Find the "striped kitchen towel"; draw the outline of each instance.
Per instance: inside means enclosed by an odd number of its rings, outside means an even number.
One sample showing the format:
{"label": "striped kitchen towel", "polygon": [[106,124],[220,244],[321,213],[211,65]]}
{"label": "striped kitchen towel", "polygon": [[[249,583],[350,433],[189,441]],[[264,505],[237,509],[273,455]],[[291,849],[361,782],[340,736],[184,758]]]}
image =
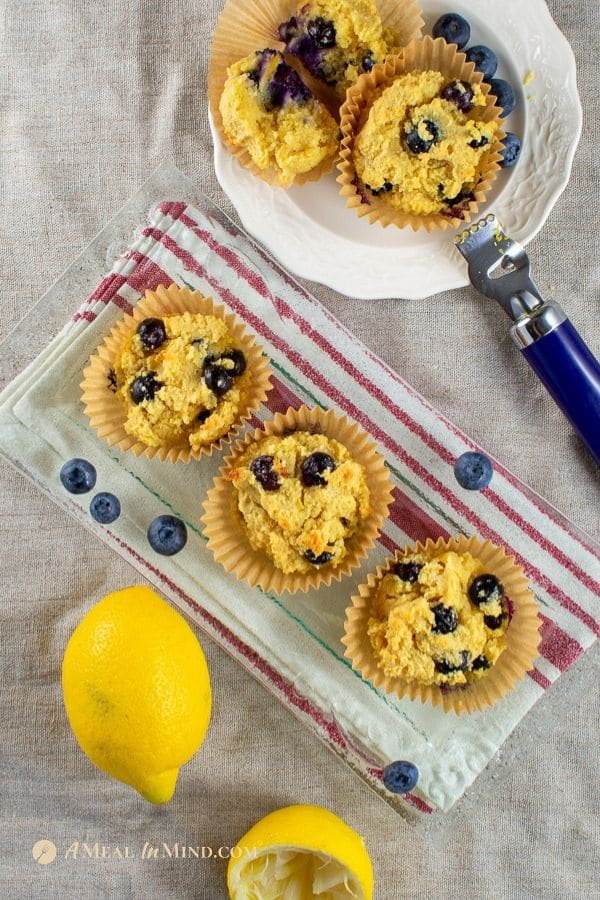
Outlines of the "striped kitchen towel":
{"label": "striped kitchen towel", "polygon": [[[449,810],[486,765],[522,717],[550,686],[592,643],[599,632],[600,548],[496,462],[493,483],[480,493],[461,490],[452,474],[455,457],[476,446],[371,352],[215,208],[168,200],[155,207],[133,243],[44,353],[0,397],[0,448],[120,553],[213,636],[368,779],[380,786],[383,765],[396,758],[412,759],[420,769],[419,785],[407,800],[422,811]],[[197,289],[229,307],[257,337],[272,362],[276,385],[257,417],[259,421],[300,403],[335,409],[358,422],[372,436],[386,460],[394,481],[394,502],[377,546],[354,576],[323,590],[281,599],[250,588],[224,573],[207,552],[200,522],[202,502],[222,460],[218,453],[184,468],[135,458],[108,449],[87,426],[78,395],[82,368],[117,317],[128,313],[146,289],[175,283]],[[477,534],[505,547],[525,570],[542,613],[542,642],[535,668],[517,688],[491,710],[459,717],[381,693],[350,668],[342,644],[344,610],[354,589],[395,547],[413,540],[460,534]],[[98,471],[98,485],[120,496],[123,514],[108,530],[90,521],[84,501],[64,496],[56,474],[64,460],[76,455],[92,460]],[[172,558],[157,557],[146,542],[148,521],[168,509],[186,521],[190,535],[185,551]]]}

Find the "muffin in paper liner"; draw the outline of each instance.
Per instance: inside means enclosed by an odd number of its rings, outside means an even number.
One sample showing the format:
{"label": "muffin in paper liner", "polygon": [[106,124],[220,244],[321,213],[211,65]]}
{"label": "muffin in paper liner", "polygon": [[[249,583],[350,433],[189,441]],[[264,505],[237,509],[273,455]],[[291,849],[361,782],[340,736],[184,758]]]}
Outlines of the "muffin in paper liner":
{"label": "muffin in paper liner", "polygon": [[[444,230],[450,226],[455,227],[470,221],[484,201],[499,170],[504,133],[500,121],[501,110],[483,77],[455,44],[449,44],[442,38],[434,39],[426,35],[425,39],[413,41],[398,54],[375,66],[369,73],[363,74],[347,92],[346,99],[340,111],[342,136],[337,182],[341,185],[340,194],[359,217],[366,216],[371,224],[378,221],[383,227],[394,225],[400,228],[409,227],[416,231],[424,227],[429,233],[437,228]],[[437,71],[449,78],[480,86],[486,100],[486,106],[477,117],[479,121],[494,123],[496,127],[496,139],[482,158],[479,180],[474,192],[474,199],[461,202],[460,217],[451,215],[449,211],[420,215],[411,214],[394,208],[368,191],[362,191],[354,165],[353,155],[355,138],[365,123],[369,112],[371,99],[375,99],[400,76],[417,71]]]}
{"label": "muffin in paper liner", "polygon": [[[271,387],[270,365],[262,350],[235,315],[198,292],[173,284],[166,288],[160,285],[155,291],[147,290],[143,298],[134,306],[132,315],[127,315],[117,322],[92,357],[83,372],[81,387],[84,410],[97,434],[112,447],[151,459],[156,457],[162,461],[187,463],[228,443],[264,401]],[[224,321],[229,331],[241,345],[246,359],[246,370],[249,374],[236,421],[231,429],[210,444],[192,448],[189,444],[177,446],[148,446],[125,430],[126,407],[116,394],[111,378],[115,361],[125,341],[144,318],[179,315],[186,312],[213,316]]]}
{"label": "muffin in paper liner", "polygon": [[[255,175],[273,186],[282,187],[277,170],[272,168],[261,169],[256,165],[245,148],[234,145],[225,134],[219,104],[229,66],[253,52],[267,48],[284,51],[284,45],[278,34],[279,25],[290,18],[302,4],[301,0],[228,0],[218,20],[213,36],[208,75],[208,98],[213,121],[223,143],[242,165]],[[376,0],[383,26],[397,34],[397,48],[401,47],[420,36],[424,22],[416,0]],[[308,73],[294,57],[286,54],[286,62],[298,71],[316,98],[322,101],[336,118],[340,103],[332,89]],[[296,175],[293,184],[299,185],[318,180],[333,169],[335,157],[322,160],[320,165],[307,172]]]}
{"label": "muffin in paper liner", "polygon": [[[357,424],[331,410],[302,406],[298,409],[289,408],[285,414],[277,413],[274,418],[236,444],[233,454],[228,457],[205,501],[202,520],[208,548],[226,571],[234,573],[238,579],[276,594],[293,593],[329,585],[358,566],[376,540],[392,500],[392,483],[383,457],[377,452],[374,442]],[[282,572],[266,554],[250,545],[237,505],[235,487],[227,477],[228,470],[234,467],[236,459],[254,442],[267,436],[278,435],[285,436],[298,431],[322,434],[337,441],[346,447],[353,459],[364,467],[370,495],[370,512],[346,544],[348,552],[338,566],[323,565],[308,572],[297,572],[289,574]]]}
{"label": "muffin in paper liner", "polygon": [[[531,670],[538,655],[540,618],[537,607],[521,567],[516,566],[513,557],[507,556],[503,548],[475,537],[467,538],[462,536],[445,541],[441,538],[434,542],[429,538],[424,546],[419,541],[414,547],[408,546],[377,568],[376,574],[369,574],[367,582],[359,586],[358,593],[352,597],[352,605],[346,609],[345,634],[341,641],[346,647],[345,656],[352,661],[352,667],[375,686],[402,699],[417,700],[456,714],[470,713],[490,707],[500,700]],[[480,678],[467,684],[454,687],[420,684],[386,676],[375,660],[367,630],[372,600],[383,576],[388,573],[396,562],[413,553],[423,553],[430,558],[446,551],[471,554],[484,565],[485,571],[496,576],[504,587],[510,610],[508,627],[505,633],[506,647],[488,672]]]}

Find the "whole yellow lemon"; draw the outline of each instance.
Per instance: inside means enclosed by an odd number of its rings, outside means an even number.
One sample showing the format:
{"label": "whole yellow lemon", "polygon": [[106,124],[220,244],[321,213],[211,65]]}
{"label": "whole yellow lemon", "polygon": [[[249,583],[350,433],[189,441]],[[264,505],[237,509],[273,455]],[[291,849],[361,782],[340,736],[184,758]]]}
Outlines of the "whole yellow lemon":
{"label": "whole yellow lemon", "polygon": [[96,766],[113,777],[135,788],[144,798],[153,803],[165,803],[172,798],[180,766],[191,758],[201,745],[209,723],[211,707],[211,686],[206,661],[200,644],[185,619],[152,590],[143,586],[133,586],[107,595],[90,610],[75,629],[66,647],[62,668],[62,685],[67,716],[80,747]]}

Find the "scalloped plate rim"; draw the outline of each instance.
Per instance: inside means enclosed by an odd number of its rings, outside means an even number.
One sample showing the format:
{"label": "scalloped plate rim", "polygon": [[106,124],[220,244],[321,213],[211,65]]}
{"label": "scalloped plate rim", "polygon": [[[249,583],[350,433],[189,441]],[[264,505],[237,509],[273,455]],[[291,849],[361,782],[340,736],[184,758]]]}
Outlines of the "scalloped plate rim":
{"label": "scalloped plate rim", "polygon": [[[220,141],[209,110],[209,123],[213,143],[215,172],[220,185],[230,200],[249,234],[262,243],[277,260],[295,276],[310,280],[357,299],[374,300],[395,297],[400,274],[403,281],[403,297],[397,299],[422,300],[444,291],[469,285],[465,263],[459,255],[445,266],[442,261],[444,246],[416,262],[389,258],[405,249],[401,240],[397,247],[366,244],[337,233],[322,223],[317,223],[281,189],[274,188],[245,171]],[[583,114],[576,81],[576,62],[572,48],[552,17],[544,0],[528,0],[528,15],[544,16],[536,21],[540,39],[555,53],[561,50],[566,68],[562,92],[558,94],[562,109],[568,117],[571,138],[561,158],[562,165],[547,182],[550,188],[544,196],[542,209],[520,235],[510,230],[511,235],[525,245],[539,233],[569,181],[582,127]],[[332,265],[316,253],[312,256],[295,252],[287,230],[281,227],[287,220],[303,230],[308,226],[312,229],[311,242],[315,250],[325,241],[334,241],[336,256],[344,261],[343,266]],[[511,185],[518,187],[519,181],[513,178],[516,168],[491,204],[479,211],[480,216],[493,209],[502,221],[502,201]],[[505,0],[500,13],[493,0],[483,0],[489,4],[488,13],[506,18],[507,9],[522,10],[521,0]],[[263,216],[257,208],[260,197],[270,199],[269,215]],[[529,128],[528,104],[522,104],[529,139],[539,136]],[[347,254],[356,253],[360,247],[360,253],[355,266],[347,266]],[[340,210],[347,215],[355,215],[339,196]],[[361,283],[360,276],[367,265],[370,271],[368,281]],[[455,231],[450,227],[444,234],[450,241]],[[538,78],[542,68],[539,64],[535,71]],[[423,11],[426,16],[429,3],[425,2]],[[466,3],[458,0],[457,11]],[[493,22],[488,17],[488,27],[493,27]],[[326,178],[335,178],[336,170]]]}

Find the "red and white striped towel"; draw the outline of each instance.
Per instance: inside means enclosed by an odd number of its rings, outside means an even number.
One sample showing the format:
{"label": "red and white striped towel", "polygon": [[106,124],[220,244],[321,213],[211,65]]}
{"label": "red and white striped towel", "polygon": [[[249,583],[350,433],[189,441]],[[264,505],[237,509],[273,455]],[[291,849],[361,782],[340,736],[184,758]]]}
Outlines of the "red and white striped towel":
{"label": "red and white striped towel", "polygon": [[[119,491],[125,514],[102,536],[210,632],[317,731],[373,779],[381,779],[381,767],[393,758],[413,758],[422,773],[417,791],[408,798],[419,810],[450,809],[526,712],[595,639],[599,632],[600,548],[496,462],[492,485],[480,492],[464,491],[452,474],[455,457],[476,446],[361,343],[223,216],[176,201],[165,201],[154,210],[136,240],[60,334],[43,367],[33,365],[18,391],[10,394],[10,415],[29,431],[20,453],[37,478],[54,488],[58,460],[87,451],[112,490]],[[256,335],[273,362],[276,386],[257,419],[302,403],[332,407],[354,419],[376,439],[395,481],[395,500],[378,545],[355,578],[299,598],[274,598],[236,583],[211,561],[199,527],[200,502],[216,471],[218,460],[194,463],[199,495],[190,498],[189,470],[115,456],[85,427],[76,389],[55,398],[56,370],[76,373],[118,315],[128,312],[146,289],[174,282],[200,289],[231,308]],[[487,712],[456,718],[423,706],[386,697],[359,678],[342,657],[343,610],[355,585],[397,546],[411,540],[473,532],[507,548],[527,574],[542,612],[542,645],[536,667],[508,698]],[[168,560],[155,557],[145,542],[146,521],[167,505],[189,522],[193,532],[186,552]],[[8,405],[0,406],[0,445]],[[128,514],[126,498],[135,496],[135,507]],[[32,430],[44,446],[32,447]]]}

